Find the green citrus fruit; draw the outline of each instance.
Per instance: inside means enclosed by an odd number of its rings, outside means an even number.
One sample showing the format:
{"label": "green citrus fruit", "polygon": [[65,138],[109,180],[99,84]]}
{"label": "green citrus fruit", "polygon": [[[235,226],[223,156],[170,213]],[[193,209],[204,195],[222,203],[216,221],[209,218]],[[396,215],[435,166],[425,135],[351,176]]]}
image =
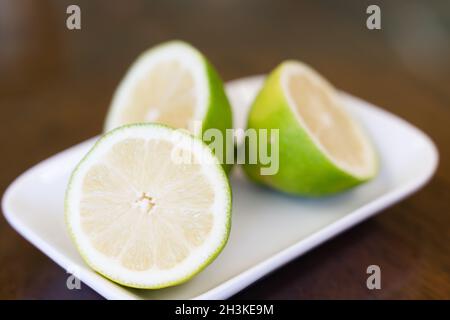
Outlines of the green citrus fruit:
{"label": "green citrus fruit", "polygon": [[[72,174],[66,193],[65,206],[66,222],[71,235],[80,253],[89,266],[106,277],[125,286],[156,289],[179,284],[189,279],[200,271],[218,255],[228,239],[231,221],[231,192],[227,178],[218,160],[202,141],[183,131],[156,124],[135,124],[120,127],[104,135],[81,161]],[[184,158],[177,156],[181,151],[191,156]]]}
{"label": "green citrus fruit", "polygon": [[[248,128],[258,129],[279,129],[279,169],[274,175],[261,175],[261,169],[265,166],[259,161],[255,164],[246,164],[243,169],[252,180],[291,194],[309,196],[322,196],[342,191],[375,177],[377,170],[377,162],[375,152],[369,140],[359,126],[348,113],[338,93],[322,76],[305,64],[294,61],[286,61],[281,64],[269,75],[251,107],[248,119]],[[247,144],[247,153],[251,150]]]}
{"label": "green citrus fruit", "polygon": [[[214,68],[202,54],[189,44],[179,41],[170,41],[150,49],[140,55],[130,68],[114,94],[106,120],[105,127],[106,132],[126,124],[151,122],[164,124],[174,128],[182,128],[201,138],[207,129],[218,129],[225,138],[225,129],[232,128],[232,111],[221,80]],[[225,164],[226,150],[225,139],[221,150],[216,150],[216,156]],[[231,166],[223,166],[228,171]],[[204,141],[208,143],[213,141]]]}

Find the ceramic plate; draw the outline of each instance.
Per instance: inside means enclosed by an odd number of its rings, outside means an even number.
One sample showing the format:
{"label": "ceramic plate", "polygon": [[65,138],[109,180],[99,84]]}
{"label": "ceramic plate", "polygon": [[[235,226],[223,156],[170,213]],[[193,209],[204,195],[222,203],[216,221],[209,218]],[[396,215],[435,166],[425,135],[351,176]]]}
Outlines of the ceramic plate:
{"label": "ceramic plate", "polygon": [[[233,191],[233,220],[229,242],[217,259],[195,278],[180,286],[159,290],[145,290],[131,289],[117,285],[94,272],[85,265],[77,252],[66,231],[63,214],[64,193],[69,176],[75,165],[92,146],[96,137],[68,149],[40,163],[17,178],[7,190],[3,198],[2,205],[5,217],[18,232],[62,267],[77,272],[77,276],[87,285],[108,299],[221,299],[229,297],[275,269],[404,198],[424,185],[436,170],[438,156],[435,146],[425,134],[398,117],[355,97],[342,93],[349,112],[360,120],[372,138],[379,154],[382,170],[373,181],[336,196],[319,199],[296,198],[256,186],[245,179],[240,170],[235,170],[231,179]],[[228,82],[227,90],[234,109],[236,128],[244,125],[249,104],[264,80],[258,76]]]}

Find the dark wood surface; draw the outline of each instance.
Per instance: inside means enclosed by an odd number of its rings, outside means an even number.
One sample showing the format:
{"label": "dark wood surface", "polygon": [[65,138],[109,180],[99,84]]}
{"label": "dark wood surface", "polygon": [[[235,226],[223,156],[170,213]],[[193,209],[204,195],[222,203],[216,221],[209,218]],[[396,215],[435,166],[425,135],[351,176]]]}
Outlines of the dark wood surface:
{"label": "dark wood surface", "polygon": [[[365,27],[367,1],[256,1],[251,0],[211,1],[62,1],[0,0],[0,100],[1,114],[0,137],[1,152],[0,191],[4,190],[13,179],[29,167],[60,151],[99,133],[114,89],[130,63],[143,49],[165,40],[176,38],[191,42],[208,56],[225,80],[267,72],[283,59],[294,58],[305,61],[316,68],[338,87],[401,116],[426,132],[437,144],[440,154],[440,165],[434,178],[425,188],[407,199],[292,262],[239,293],[233,298],[279,298],[296,299],[325,298],[450,299],[450,145],[450,30],[449,1],[390,1],[376,1],[382,7],[382,30],[370,31]],[[0,221],[0,299],[97,299],[102,298],[84,284],[80,290],[69,291],[66,287],[67,273],[15,232],[1,216]],[[66,6],[73,3],[79,4],[82,11],[82,31],[70,31],[65,28]],[[366,287],[366,267],[375,263],[382,268],[382,290],[369,291]]]}

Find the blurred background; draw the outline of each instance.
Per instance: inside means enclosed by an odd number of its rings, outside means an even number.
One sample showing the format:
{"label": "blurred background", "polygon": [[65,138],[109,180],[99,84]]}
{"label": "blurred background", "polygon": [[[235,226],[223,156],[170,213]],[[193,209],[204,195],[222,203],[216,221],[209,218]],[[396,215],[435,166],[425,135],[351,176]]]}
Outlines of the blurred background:
{"label": "blurred background", "polygon": [[[130,1],[0,0],[0,141],[1,149],[0,193],[20,173],[45,158],[101,132],[105,114],[114,90],[127,68],[140,52],[157,43],[172,39],[181,39],[192,43],[208,56],[225,81],[249,75],[267,73],[281,61],[288,58],[299,59],[313,66],[339,88],[382,107],[406,119],[426,132],[437,144],[441,159],[437,174],[427,187],[415,195],[282,268],[240,293],[235,298],[301,299],[306,298],[450,298],[450,219],[449,215],[450,175],[450,1],[328,1],[224,0],[206,1],[192,0]],[[66,289],[66,273],[17,234],[0,216],[0,299],[95,299],[101,297],[84,285],[80,291]],[[379,264],[383,271],[382,290],[368,291],[365,285],[367,265]],[[381,7],[381,30],[368,30],[366,9],[371,3]],[[68,30],[66,8],[75,3],[81,8],[81,30]]]}

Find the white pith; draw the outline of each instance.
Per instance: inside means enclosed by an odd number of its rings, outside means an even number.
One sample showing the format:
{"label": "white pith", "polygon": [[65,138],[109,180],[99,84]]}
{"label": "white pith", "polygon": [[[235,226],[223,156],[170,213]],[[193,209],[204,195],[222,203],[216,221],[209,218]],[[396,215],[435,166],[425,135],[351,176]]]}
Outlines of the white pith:
{"label": "white pith", "polygon": [[[206,114],[208,108],[209,98],[209,87],[207,71],[205,61],[199,52],[189,45],[178,41],[174,41],[149,50],[140,55],[136,62],[131,66],[126,75],[119,85],[113,97],[112,101],[105,125],[105,130],[109,131],[117,127],[127,124],[124,120],[124,115],[128,112],[127,107],[135,88],[150,75],[155,68],[164,63],[175,62],[178,64],[192,76],[194,83],[194,89],[195,105],[192,118],[184,119],[186,124],[185,128],[196,134],[194,121],[202,121]],[[153,122],[157,122],[174,127],[169,123],[163,123],[158,120],[158,110],[152,109],[135,123]],[[170,92],[177,83],[174,79],[166,89]],[[164,108],[164,106],[152,106],[158,108]]]}
{"label": "white pith", "polygon": [[[209,149],[199,141],[184,133],[161,126],[155,126],[137,125],[116,130],[102,139],[79,165],[72,177],[66,199],[66,210],[67,220],[76,243],[82,255],[95,270],[120,283],[137,287],[157,287],[180,282],[193,274],[213,257],[223,244],[227,237],[230,199],[228,184],[218,162]],[[95,165],[102,161],[114,145],[127,139],[139,139],[164,141],[175,144],[179,147],[191,150],[193,154],[204,160],[201,165],[201,175],[207,179],[213,190],[214,196],[214,201],[211,205],[211,212],[213,216],[213,221],[211,229],[203,243],[195,247],[191,247],[188,256],[178,264],[168,269],[153,267],[147,270],[140,271],[132,270],[123,266],[118,259],[113,259],[100,252],[92,245],[92,241],[83,230],[80,211],[80,203],[83,196],[83,182],[87,172]],[[150,202],[138,203],[140,209],[148,210]],[[182,174],[176,172],[175,175],[180,174],[180,180],[184,179]],[[161,161],[171,161],[171,159],[161,159]]]}
{"label": "white pith", "polygon": [[[340,169],[360,179],[365,179],[373,176],[376,170],[376,157],[372,145],[360,127],[351,117],[347,112],[336,91],[323,77],[310,67],[302,63],[295,61],[290,61],[283,64],[280,77],[281,87],[291,109],[300,125],[307,133],[314,143],[325,156]],[[336,157],[324,146],[297,109],[303,106],[298,106],[291,94],[289,87],[289,82],[292,76],[303,76],[310,82],[321,89],[321,93],[327,96],[333,103],[326,105],[330,108],[336,108],[345,119],[349,125],[352,132],[353,142],[357,142],[361,148],[361,153],[360,155],[363,160],[357,165],[351,164],[342,159]],[[329,117],[327,114],[323,114],[323,122],[334,121],[334,119]],[[299,94],[310,94],[307,92],[299,92]],[[341,134],[338,132],[333,132],[337,135]]]}

